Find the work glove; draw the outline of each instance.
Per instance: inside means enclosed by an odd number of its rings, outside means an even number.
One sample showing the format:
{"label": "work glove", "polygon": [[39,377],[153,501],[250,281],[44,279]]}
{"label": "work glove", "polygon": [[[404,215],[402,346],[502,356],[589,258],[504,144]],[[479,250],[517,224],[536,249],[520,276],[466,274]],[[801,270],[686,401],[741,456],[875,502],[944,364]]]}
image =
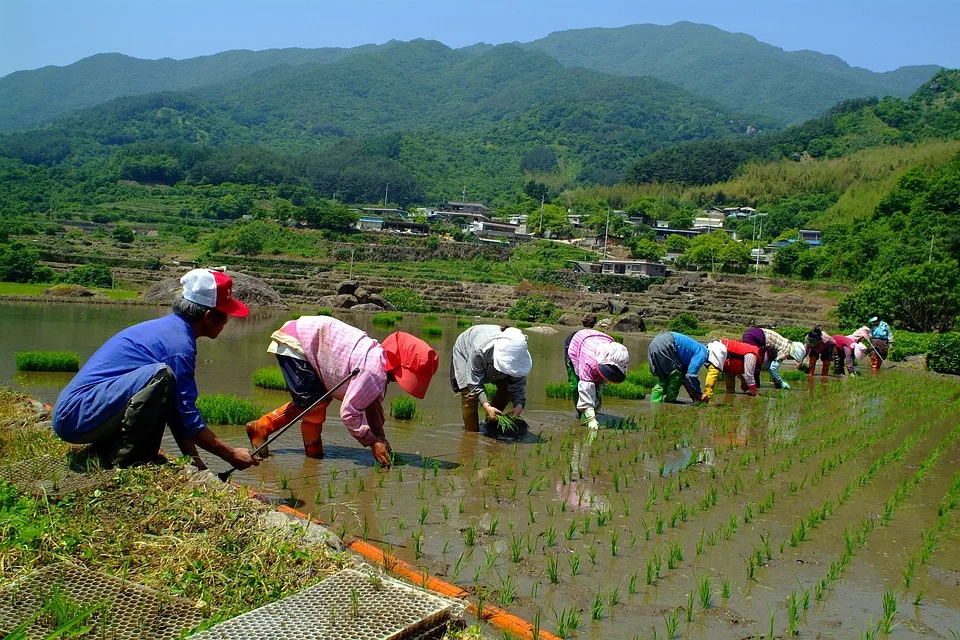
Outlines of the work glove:
{"label": "work glove", "polygon": [[783,389],[790,390],[791,388],[789,384],[785,381],[782,381],[780,384],[780,388]]}
{"label": "work glove", "polygon": [[596,418],[596,414],[594,408],[588,408],[582,412],[582,419],[583,423],[588,429],[595,430],[599,429],[599,424]]}

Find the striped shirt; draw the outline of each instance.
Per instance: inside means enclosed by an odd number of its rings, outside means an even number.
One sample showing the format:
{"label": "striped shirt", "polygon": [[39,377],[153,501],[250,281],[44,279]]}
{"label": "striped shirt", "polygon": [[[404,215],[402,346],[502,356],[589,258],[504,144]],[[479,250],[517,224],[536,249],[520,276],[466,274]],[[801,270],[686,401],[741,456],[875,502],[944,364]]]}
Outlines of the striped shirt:
{"label": "striped shirt", "polygon": [[772,330],[767,329],[763,329],[765,340],[765,344],[767,349],[775,352],[774,359],[779,362],[786,360],[791,354],[792,346],[792,342],[780,334]]}

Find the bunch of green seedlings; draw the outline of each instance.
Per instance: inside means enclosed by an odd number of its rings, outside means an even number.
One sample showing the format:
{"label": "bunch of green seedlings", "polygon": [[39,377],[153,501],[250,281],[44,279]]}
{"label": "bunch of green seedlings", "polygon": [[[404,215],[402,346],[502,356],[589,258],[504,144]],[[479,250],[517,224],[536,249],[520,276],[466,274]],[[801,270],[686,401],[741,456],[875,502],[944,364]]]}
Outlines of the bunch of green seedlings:
{"label": "bunch of green seedlings", "polygon": [[372,319],[372,323],[377,326],[387,327],[391,327],[401,322],[403,318],[402,314],[395,312],[384,312],[375,314]]}
{"label": "bunch of green seedlings", "polygon": [[279,365],[259,368],[254,371],[252,379],[254,386],[267,389],[278,390],[287,390],[287,385]]}
{"label": "bunch of green seedlings", "polygon": [[15,353],[16,371],[54,372],[75,372],[79,371],[80,357],[76,352],[62,351],[23,351]]}
{"label": "bunch of green seedlings", "polygon": [[389,412],[391,416],[399,420],[411,420],[415,416],[417,409],[417,402],[412,398],[404,394],[393,399],[390,404]]}
{"label": "bunch of green seedlings", "polygon": [[258,419],[264,412],[261,406],[251,401],[229,394],[200,394],[196,402],[196,406],[205,423],[217,425],[242,425],[250,421]]}

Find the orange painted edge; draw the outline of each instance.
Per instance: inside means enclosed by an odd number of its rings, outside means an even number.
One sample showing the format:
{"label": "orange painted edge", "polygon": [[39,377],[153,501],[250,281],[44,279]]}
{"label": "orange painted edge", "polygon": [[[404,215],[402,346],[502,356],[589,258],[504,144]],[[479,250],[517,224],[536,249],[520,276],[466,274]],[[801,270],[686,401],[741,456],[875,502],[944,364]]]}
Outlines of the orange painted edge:
{"label": "orange painted edge", "polygon": [[[460,600],[467,600],[469,593],[463,589],[427,573],[418,571],[416,567],[362,539],[355,538],[348,542],[344,541],[349,549],[392,572],[419,586],[444,596]],[[493,605],[484,605],[481,617],[488,623],[525,640],[562,640],[557,636],[542,629],[535,639],[533,625],[519,617]],[[291,515],[300,519],[325,526],[323,522],[301,511],[285,505],[281,505],[275,508],[279,512]],[[256,499],[265,500],[257,492],[246,486],[233,482],[234,486]],[[467,602],[466,610],[477,616],[479,609],[477,603]]]}

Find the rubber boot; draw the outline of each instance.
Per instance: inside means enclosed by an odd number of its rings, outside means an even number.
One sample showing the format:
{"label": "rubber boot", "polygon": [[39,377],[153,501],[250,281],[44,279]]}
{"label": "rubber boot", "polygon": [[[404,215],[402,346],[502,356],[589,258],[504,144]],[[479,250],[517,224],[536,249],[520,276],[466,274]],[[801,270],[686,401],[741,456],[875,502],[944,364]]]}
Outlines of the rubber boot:
{"label": "rubber boot", "polygon": [[[246,432],[253,448],[255,449],[263,444],[271,434],[286,426],[299,415],[299,410],[292,402],[288,402],[254,421],[248,422],[245,426]],[[263,449],[260,454],[265,456],[269,453],[267,449]]]}
{"label": "rubber boot", "polygon": [[729,375],[725,375],[724,380],[726,393],[731,394],[735,393],[735,380],[733,376]]}
{"label": "rubber boot", "polygon": [[829,376],[829,372],[830,362],[828,361],[821,361],[821,377],[825,377]]}
{"label": "rubber boot", "polygon": [[465,430],[471,432],[479,432],[479,419],[478,412],[479,404],[477,398],[469,396],[467,392],[461,392],[461,411]]}
{"label": "rubber boot", "polygon": [[871,367],[873,371],[878,371],[880,366],[880,361],[879,356],[874,353],[871,353],[870,356],[871,363]]}
{"label": "rubber boot", "polygon": [[758,390],[756,385],[749,385],[747,389],[747,394],[751,396],[758,396],[759,394]]}
{"label": "rubber boot", "polygon": [[322,459],[324,455],[322,439],[322,428],[326,418],[327,405],[323,404],[315,408],[305,415],[301,421],[301,431],[306,457],[317,459]]}
{"label": "rubber boot", "polygon": [[817,361],[817,359],[812,356],[809,359],[808,377],[813,378],[815,374],[815,370]]}

